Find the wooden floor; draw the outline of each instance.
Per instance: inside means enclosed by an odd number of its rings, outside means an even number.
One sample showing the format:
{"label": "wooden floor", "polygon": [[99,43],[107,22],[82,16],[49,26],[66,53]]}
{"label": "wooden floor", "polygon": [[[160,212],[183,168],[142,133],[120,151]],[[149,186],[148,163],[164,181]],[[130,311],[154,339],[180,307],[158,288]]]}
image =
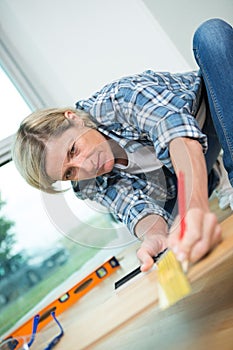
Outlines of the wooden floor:
{"label": "wooden floor", "polygon": [[219,222],[221,222],[231,215],[232,213],[232,211],[229,206],[227,209],[223,210],[220,209],[218,205],[218,201],[216,197],[210,201],[210,205],[211,211],[213,211],[216,215],[218,218]]}
{"label": "wooden floor", "polygon": [[[223,211],[219,209],[216,197],[211,202],[211,208],[216,214],[223,227],[225,234],[223,243],[212,253],[191,269],[188,275],[192,286],[192,294],[167,310],[161,311],[158,306],[158,295],[156,285],[156,269],[146,274],[141,274],[119,291],[114,291],[114,283],[140,264],[135,255],[140,243],[133,244],[118,255],[121,264],[121,268],[80,300],[75,306],[67,310],[64,314],[60,315],[59,319],[65,330],[65,334],[60,343],[56,345],[56,350],[79,350],[83,349],[98,350],[152,350],[156,349],[167,350],[204,350],[208,349],[215,350],[233,350],[233,233],[231,228],[233,224],[232,210],[228,209]],[[58,331],[55,324],[49,324],[41,333],[32,349],[42,349]]]}

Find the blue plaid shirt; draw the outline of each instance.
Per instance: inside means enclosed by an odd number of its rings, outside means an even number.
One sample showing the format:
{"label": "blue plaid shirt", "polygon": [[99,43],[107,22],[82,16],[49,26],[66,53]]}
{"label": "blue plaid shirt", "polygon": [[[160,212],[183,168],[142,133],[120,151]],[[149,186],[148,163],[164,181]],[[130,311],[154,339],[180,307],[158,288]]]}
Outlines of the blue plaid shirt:
{"label": "blue plaid shirt", "polygon": [[187,137],[199,140],[205,153],[207,149],[207,138],[201,131],[195,117],[200,104],[202,80],[199,72],[195,71],[181,74],[158,73],[148,70],[140,74],[124,77],[107,85],[88,99],[76,102],[76,108],[88,112],[91,119],[97,124],[97,128],[100,132],[113,139],[128,152],[134,152],[137,148],[147,145],[153,145],[158,159],[163,163],[164,167],[171,176],[166,176],[166,185],[161,179],[161,171],[156,171],[152,174],[131,174],[115,168],[109,173],[91,180],[87,180],[73,183],[75,194],[80,198],[94,200],[108,208],[120,221],[127,225],[128,229],[133,233],[136,223],[144,217],[150,214],[156,214],[162,216],[170,225],[173,219],[172,215],[166,208],[166,203],[176,196],[176,191],[174,171],[171,161],[168,147],[171,140],[178,137]]}

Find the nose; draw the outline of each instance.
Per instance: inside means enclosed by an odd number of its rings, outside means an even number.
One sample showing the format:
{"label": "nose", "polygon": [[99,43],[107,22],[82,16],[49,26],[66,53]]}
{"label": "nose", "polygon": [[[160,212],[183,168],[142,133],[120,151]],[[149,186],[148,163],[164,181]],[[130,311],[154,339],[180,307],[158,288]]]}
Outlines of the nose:
{"label": "nose", "polygon": [[85,170],[85,172],[88,172],[93,171],[94,167],[95,168],[94,164],[91,159],[91,158],[76,156],[78,157],[74,157],[69,161],[68,166],[71,167],[78,168],[80,172],[80,170]]}

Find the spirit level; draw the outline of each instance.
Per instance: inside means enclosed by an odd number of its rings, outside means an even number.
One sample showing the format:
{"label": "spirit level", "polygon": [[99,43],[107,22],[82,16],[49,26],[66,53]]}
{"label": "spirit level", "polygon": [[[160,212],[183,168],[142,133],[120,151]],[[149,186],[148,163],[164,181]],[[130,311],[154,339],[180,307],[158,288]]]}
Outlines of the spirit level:
{"label": "spirit level", "polygon": [[[53,320],[51,313],[56,311],[56,316],[62,313],[80,299],[80,298],[97,285],[103,280],[105,279],[118,269],[120,265],[117,259],[113,256],[84,278],[69,290],[65,293],[38,312],[39,318],[38,331],[42,328],[52,320]],[[15,338],[31,334],[34,316],[27,321],[22,325],[20,326],[4,339]]]}

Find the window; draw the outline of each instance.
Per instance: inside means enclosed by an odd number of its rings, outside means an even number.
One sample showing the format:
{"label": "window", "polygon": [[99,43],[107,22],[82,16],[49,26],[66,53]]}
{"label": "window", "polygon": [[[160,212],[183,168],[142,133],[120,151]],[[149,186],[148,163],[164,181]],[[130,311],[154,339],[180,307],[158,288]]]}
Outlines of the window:
{"label": "window", "polygon": [[2,121],[0,131],[0,140],[1,140],[13,134],[17,129],[17,127],[22,119],[31,112],[30,109],[25,102],[8,77],[4,71],[0,66],[0,85],[1,107],[1,111]]}
{"label": "window", "polygon": [[[17,171],[12,161],[1,163],[0,172],[0,337],[8,335],[9,330],[20,324],[22,317],[30,318],[31,312],[37,304],[43,300],[46,295],[62,284],[70,276],[84,265],[89,260],[95,256],[95,263],[91,265],[95,268],[113,253],[113,249],[126,244],[120,232],[120,242],[118,239],[117,226],[108,212],[101,211],[92,204],[79,203],[78,199],[74,197],[72,191],[68,191],[61,201],[62,205],[66,202],[71,214],[77,218],[75,225],[62,233],[57,224],[58,216],[53,217],[53,210],[57,201],[48,203],[46,198],[37,190],[29,186]],[[0,143],[2,138],[10,140],[9,135],[14,134],[21,120],[27,115],[31,113],[30,109],[13,85],[2,69],[0,73],[1,83],[1,108],[2,114],[5,119],[1,126]],[[97,254],[105,245],[114,240],[113,246],[109,245],[107,249]],[[64,207],[60,206],[58,213],[62,216]],[[62,293],[67,291],[64,285],[61,289]],[[130,238],[126,234],[127,245]],[[77,277],[73,283],[77,283]]]}
{"label": "window", "polygon": [[[60,235],[50,221],[44,210],[39,193],[28,186],[15,169],[13,162],[9,162],[0,168],[0,337],[32,308],[50,291],[64,280],[64,276],[68,275],[72,272],[73,266],[63,275],[66,268],[66,264],[70,257],[69,248],[65,246]],[[2,69],[0,71],[1,109],[3,118],[5,119],[2,123],[0,133],[0,140],[9,138],[16,130],[20,122],[25,116],[32,112]],[[54,277],[51,281],[50,287],[46,281],[52,273]],[[58,267],[63,269],[63,272],[58,272]],[[37,288],[40,283],[41,288]],[[5,145],[9,148],[10,144]]]}

